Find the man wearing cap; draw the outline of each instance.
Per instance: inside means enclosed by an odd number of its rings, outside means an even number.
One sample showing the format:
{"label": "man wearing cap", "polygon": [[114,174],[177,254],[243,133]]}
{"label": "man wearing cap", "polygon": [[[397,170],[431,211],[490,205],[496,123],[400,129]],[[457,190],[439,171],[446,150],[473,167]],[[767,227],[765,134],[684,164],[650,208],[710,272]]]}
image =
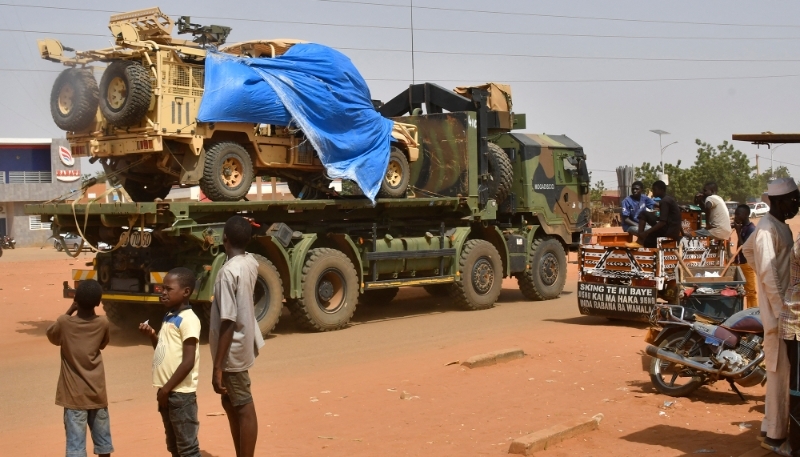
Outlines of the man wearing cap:
{"label": "man wearing cap", "polygon": [[786,347],[782,339],[779,324],[779,317],[784,308],[784,299],[790,282],[790,258],[793,244],[792,233],[785,220],[793,218],[800,208],[800,192],[792,178],[780,178],[768,183],[768,193],[771,207],[769,213],[763,217],[752,234],[742,248],[743,253],[756,272],[758,289],[758,299],[761,318],[764,329],[764,348],[768,382],[765,401],[765,417],[762,423],[762,435],[765,435],[762,447],[783,455],[790,455],[786,440],[789,418],[789,363]]}

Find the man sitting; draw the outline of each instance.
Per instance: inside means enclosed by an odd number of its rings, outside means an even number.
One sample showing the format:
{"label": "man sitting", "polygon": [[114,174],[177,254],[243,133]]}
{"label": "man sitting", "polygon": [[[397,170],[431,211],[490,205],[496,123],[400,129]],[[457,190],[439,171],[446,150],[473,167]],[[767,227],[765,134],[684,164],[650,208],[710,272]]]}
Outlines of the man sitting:
{"label": "man sitting", "polygon": [[713,238],[724,241],[730,238],[732,231],[729,213],[724,201],[717,193],[718,189],[716,183],[712,182],[707,182],[704,187],[702,194],[697,195],[700,199],[704,199],[704,211],[706,215],[706,227],[696,231],[694,236],[704,236]]}
{"label": "man sitting", "polygon": [[655,202],[649,197],[642,194],[643,185],[641,181],[635,181],[631,187],[631,195],[627,196],[622,202],[622,226],[624,231],[631,234],[637,234],[639,230],[639,215],[644,209],[652,210]]}
{"label": "man sitting", "polygon": [[[681,210],[674,198],[666,194],[667,185],[660,180],[653,182],[652,191],[654,198],[660,198],[658,217],[655,212],[647,211],[641,212],[639,216],[638,238],[638,242],[634,243],[628,243],[627,247],[637,248],[642,247],[654,248],[657,247],[657,239],[661,237],[666,237],[678,240],[682,237],[681,222]],[[648,224],[649,228],[645,229]]]}

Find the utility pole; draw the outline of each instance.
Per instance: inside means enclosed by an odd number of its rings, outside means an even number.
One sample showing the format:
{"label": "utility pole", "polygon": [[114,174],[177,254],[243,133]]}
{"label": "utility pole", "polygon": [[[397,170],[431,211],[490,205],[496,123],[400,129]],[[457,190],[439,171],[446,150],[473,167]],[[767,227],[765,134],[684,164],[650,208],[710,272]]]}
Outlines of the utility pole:
{"label": "utility pole", "polygon": [[755,157],[756,159],[757,176],[758,175],[760,175],[759,159],[759,155],[757,153]]}

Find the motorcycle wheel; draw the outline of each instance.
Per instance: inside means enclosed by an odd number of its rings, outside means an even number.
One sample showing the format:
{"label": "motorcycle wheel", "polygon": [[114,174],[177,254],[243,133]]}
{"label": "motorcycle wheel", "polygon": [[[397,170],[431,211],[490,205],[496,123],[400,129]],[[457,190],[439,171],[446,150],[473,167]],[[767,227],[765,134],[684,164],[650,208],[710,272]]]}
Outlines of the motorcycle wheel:
{"label": "motorcycle wheel", "polygon": [[[659,393],[674,397],[683,397],[687,396],[702,386],[705,382],[705,377],[701,374],[680,364],[653,358],[651,364],[649,372],[652,384]],[[658,347],[676,352],[684,357],[704,357],[710,355],[703,338],[694,333],[683,345],[682,343],[686,334],[686,330],[679,330],[665,337]]]}

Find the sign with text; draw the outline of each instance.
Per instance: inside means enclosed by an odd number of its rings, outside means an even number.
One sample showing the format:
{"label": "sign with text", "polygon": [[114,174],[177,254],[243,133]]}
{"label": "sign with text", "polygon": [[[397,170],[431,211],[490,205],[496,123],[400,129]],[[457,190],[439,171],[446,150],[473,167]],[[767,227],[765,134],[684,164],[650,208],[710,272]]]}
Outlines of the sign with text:
{"label": "sign with text", "polygon": [[657,289],[653,287],[641,287],[578,282],[578,301],[580,313],[586,315],[594,315],[611,317],[630,320],[648,320],[652,308],[656,303]]}
{"label": "sign with text", "polygon": [[56,170],[56,179],[60,181],[67,182],[71,182],[79,180],[81,177],[80,170]]}

